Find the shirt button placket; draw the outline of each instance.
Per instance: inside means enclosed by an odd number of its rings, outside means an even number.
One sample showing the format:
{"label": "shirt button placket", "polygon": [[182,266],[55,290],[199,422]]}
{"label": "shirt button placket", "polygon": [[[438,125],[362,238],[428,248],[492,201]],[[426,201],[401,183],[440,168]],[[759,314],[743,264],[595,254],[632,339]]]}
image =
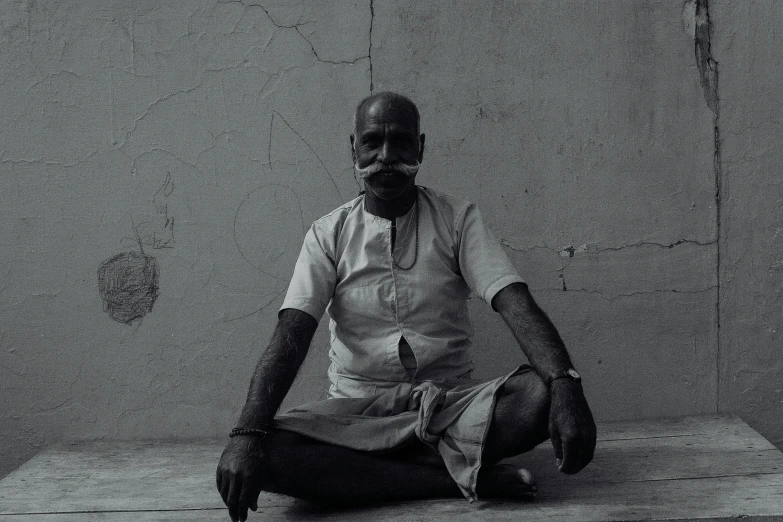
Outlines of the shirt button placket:
{"label": "shirt button placket", "polygon": [[395,323],[397,320],[397,303],[396,280],[396,268],[394,262],[393,250],[391,240],[391,222],[387,226],[388,233],[387,233],[389,248],[390,262],[392,277],[392,290],[391,294],[390,305],[391,309],[395,316]]}

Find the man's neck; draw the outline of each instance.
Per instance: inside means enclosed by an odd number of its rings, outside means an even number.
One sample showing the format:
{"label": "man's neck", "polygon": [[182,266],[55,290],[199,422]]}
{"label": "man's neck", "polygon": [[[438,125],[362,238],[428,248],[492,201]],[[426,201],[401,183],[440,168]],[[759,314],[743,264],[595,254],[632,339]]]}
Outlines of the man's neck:
{"label": "man's neck", "polygon": [[399,197],[392,200],[385,200],[378,197],[369,190],[365,190],[365,197],[364,201],[366,210],[372,214],[386,219],[393,220],[398,217],[406,214],[412,207],[416,200],[418,188],[414,183],[410,188]]}

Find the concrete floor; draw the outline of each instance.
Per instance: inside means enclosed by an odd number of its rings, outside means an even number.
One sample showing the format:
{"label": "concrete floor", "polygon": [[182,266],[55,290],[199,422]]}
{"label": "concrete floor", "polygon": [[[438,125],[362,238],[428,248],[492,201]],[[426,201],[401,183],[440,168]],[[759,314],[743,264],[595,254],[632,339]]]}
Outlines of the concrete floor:
{"label": "concrete floor", "polygon": [[[713,416],[654,421],[599,424],[599,441],[594,462],[576,477],[562,476],[555,471],[551,448],[545,445],[515,461],[533,471],[539,482],[539,496],[534,502],[443,500],[404,502],[358,509],[328,509],[281,496],[263,494],[259,499],[259,511],[250,515],[248,520],[401,520],[454,521],[458,520],[595,521],[640,520],[728,520],[743,516],[745,521],[783,521],[783,454],[739,419]],[[76,443],[54,447],[42,452],[0,482],[0,522],[47,521],[225,521],[230,519],[214,485],[215,466],[226,441],[198,441],[190,442],[124,442]]]}

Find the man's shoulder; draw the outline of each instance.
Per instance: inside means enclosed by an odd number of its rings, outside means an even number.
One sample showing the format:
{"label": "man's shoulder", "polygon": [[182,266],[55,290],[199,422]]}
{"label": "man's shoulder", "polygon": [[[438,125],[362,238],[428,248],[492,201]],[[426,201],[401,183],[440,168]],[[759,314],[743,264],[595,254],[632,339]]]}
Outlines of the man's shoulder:
{"label": "man's shoulder", "polygon": [[356,209],[358,204],[362,201],[363,197],[361,195],[353,199],[336,208],[327,214],[319,218],[313,222],[313,227],[315,231],[328,232],[333,232],[337,229],[340,229],[345,221],[352,212]]}
{"label": "man's shoulder", "polygon": [[454,195],[423,186],[419,186],[423,198],[426,198],[439,214],[445,219],[453,223],[459,220],[468,208],[476,205],[469,201]]}

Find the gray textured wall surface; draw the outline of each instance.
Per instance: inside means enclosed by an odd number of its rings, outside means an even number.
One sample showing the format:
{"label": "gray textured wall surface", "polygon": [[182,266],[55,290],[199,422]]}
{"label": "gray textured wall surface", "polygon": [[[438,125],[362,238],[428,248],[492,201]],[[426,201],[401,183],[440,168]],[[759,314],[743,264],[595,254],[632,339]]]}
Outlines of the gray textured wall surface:
{"label": "gray textured wall surface", "polygon": [[718,63],[720,104],[718,127],[720,131],[721,204],[720,374],[720,410],[735,412],[779,447],[783,446],[783,281],[783,136],[783,36],[780,29],[783,18],[783,3],[771,1],[747,2],[719,0],[713,3],[714,55]]}
{"label": "gray textured wall surface", "polygon": [[[774,440],[783,438],[769,411],[780,412],[781,355],[775,332],[780,325],[780,186],[774,167],[781,131],[778,118],[769,118],[766,97],[779,103],[773,29],[782,19],[779,6],[759,2],[760,12],[726,0],[710,6],[714,50],[728,94],[715,105],[722,87],[710,71],[707,13],[694,2],[572,2],[258,1],[0,1],[0,440],[0,477],[47,444],[60,439],[218,437],[234,426],[254,364],[270,336],[307,225],[357,193],[348,141],[354,104],[374,89],[406,92],[420,104],[428,144],[418,182],[475,201],[569,346],[597,418],[606,420],[736,411]],[[101,264],[127,251],[153,257],[160,287],[150,312],[126,325],[105,312],[97,277]],[[522,359],[499,317],[475,297],[470,303],[476,329],[474,348],[478,377],[496,376]],[[328,335],[323,320],[307,360],[284,405],[292,405],[325,396]],[[749,91],[746,79],[770,74]],[[715,126],[729,126],[716,147]],[[765,59],[748,59],[767,45]]]}

